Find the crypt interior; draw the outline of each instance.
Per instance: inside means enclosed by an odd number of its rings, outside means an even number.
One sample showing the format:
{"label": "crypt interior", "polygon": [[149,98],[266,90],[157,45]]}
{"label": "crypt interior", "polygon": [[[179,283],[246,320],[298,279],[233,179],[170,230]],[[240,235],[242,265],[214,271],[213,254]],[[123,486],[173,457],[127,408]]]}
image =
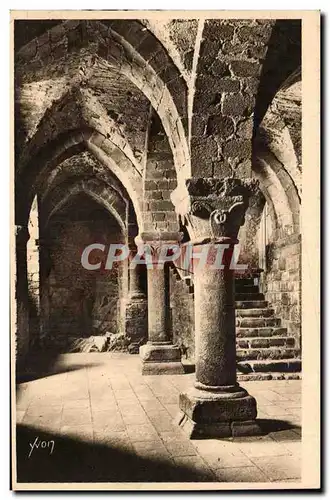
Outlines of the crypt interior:
{"label": "crypt interior", "polygon": [[[66,425],[64,392],[71,384],[84,397],[68,396],[69,401],[86,401],[104,401],[95,408],[68,404],[68,416],[85,419],[71,426],[82,427],[96,447],[96,436],[103,434],[101,455],[105,460],[112,430],[119,427],[117,440],[112,436],[112,461],[125,465],[128,452],[132,458],[132,479],[127,479],[121,468],[94,467],[92,475],[85,462],[69,479],[64,468],[56,479],[46,458],[44,476],[48,480],[172,480],[173,471],[181,477],[226,481],[240,474],[258,481],[296,479],[296,453],[301,370],[301,251],[300,216],[302,163],[301,148],[301,24],[300,20],[188,19],[104,19],[100,20],[16,20],[14,27],[15,74],[15,280],[16,318],[13,344],[16,356],[18,448],[23,450],[34,428],[59,434]],[[198,253],[206,245],[228,244],[230,252],[239,247],[239,263],[248,266],[244,274],[208,267],[183,269],[177,260],[153,269],[141,264],[132,269],[125,259],[106,269],[106,252],[94,249],[89,260],[100,265],[94,270],[85,269],[80,262],[85,247],[95,243],[102,245],[124,244],[136,255],[140,243],[149,245],[155,256],[163,244],[191,244]],[[252,436],[275,454],[276,445],[288,440],[278,458],[294,467],[272,477],[278,464],[262,464],[265,455],[254,458],[240,448],[225,467],[214,465],[191,448],[193,440],[202,443],[221,438],[223,456],[229,456],[227,440]],[[151,448],[136,445],[143,430],[124,427],[145,427],[144,414],[153,424],[163,425],[163,430],[149,431]],[[19,465],[22,481],[40,480],[34,460]],[[175,455],[175,438],[157,441],[162,433],[181,433],[186,447]],[[155,450],[166,463],[168,474],[156,467]],[[78,434],[66,434],[72,446],[82,447]],[[42,399],[48,400],[48,410],[41,416]],[[92,427],[102,412],[102,425]],[[123,447],[115,455],[114,440]],[[114,422],[111,402],[119,413]],[[132,421],[120,411],[132,411]],[[134,437],[124,442],[118,434]],[[135,398],[142,402],[138,413]]]}

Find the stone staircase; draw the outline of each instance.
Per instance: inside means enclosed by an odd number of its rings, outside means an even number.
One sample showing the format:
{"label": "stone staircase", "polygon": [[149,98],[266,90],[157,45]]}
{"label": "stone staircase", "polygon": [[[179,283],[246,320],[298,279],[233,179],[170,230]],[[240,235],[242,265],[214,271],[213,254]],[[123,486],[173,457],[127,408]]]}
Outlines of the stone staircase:
{"label": "stone staircase", "polygon": [[[235,278],[236,322],[236,335],[238,380],[299,379],[301,370],[300,350],[295,345],[295,338],[289,335],[287,329],[281,326],[281,319],[274,316],[274,311],[265,299],[264,294],[260,293],[254,277]],[[194,287],[192,277],[180,273],[178,269],[173,267],[177,279],[185,281],[189,292],[193,297]]]}
{"label": "stone staircase", "polygon": [[281,319],[276,317],[273,310],[265,299],[263,294],[259,292],[259,286],[254,284],[254,278],[241,278],[235,280],[236,318],[236,336],[238,372],[240,380],[252,380],[296,378],[300,378],[301,364],[300,357],[300,350],[295,347],[295,338],[290,336],[286,328],[281,327]]}

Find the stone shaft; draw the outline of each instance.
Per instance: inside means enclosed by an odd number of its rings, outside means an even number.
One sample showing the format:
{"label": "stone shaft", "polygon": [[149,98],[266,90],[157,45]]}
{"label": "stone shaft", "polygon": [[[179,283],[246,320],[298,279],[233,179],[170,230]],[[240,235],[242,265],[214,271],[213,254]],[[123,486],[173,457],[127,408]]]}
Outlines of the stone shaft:
{"label": "stone shaft", "polygon": [[148,296],[148,343],[140,347],[140,356],[142,360],[142,374],[180,374],[184,373],[184,369],[181,363],[181,352],[178,346],[173,345],[170,318],[170,312],[169,267],[169,263],[160,263],[158,259],[163,244],[168,245],[179,242],[181,237],[180,233],[176,234],[169,233],[166,239],[166,234],[162,235],[162,239],[152,237],[159,235],[150,234],[143,234],[142,241],[148,244],[155,258],[152,266],[148,266],[147,274]]}
{"label": "stone shaft", "polygon": [[[141,298],[145,298],[145,290],[146,270],[146,266],[142,264],[138,264],[134,266],[132,265],[132,260],[131,260],[129,267],[129,298],[132,299]],[[131,256],[133,260],[137,253],[137,249],[133,249],[135,250],[131,250]]]}
{"label": "stone shaft", "polygon": [[[233,435],[258,434],[259,428],[255,421],[257,412],[255,399],[236,383],[235,307],[234,296],[234,276],[231,267],[231,258],[239,229],[243,223],[250,193],[254,188],[254,181],[243,182],[238,179],[229,178],[223,179],[201,179],[191,179],[186,182],[186,199],[179,190],[173,197],[173,201],[178,200],[177,211],[187,223],[192,242],[196,249],[208,245],[208,258],[206,263],[194,262],[195,309],[196,361],[196,377],[194,387],[180,395],[179,402],[181,413],[177,422],[191,438],[200,437],[228,437]],[[216,265],[213,259],[217,244],[228,244],[223,260],[222,266]]]}
{"label": "stone shaft", "polygon": [[233,272],[227,268],[223,269],[213,269],[209,266],[200,267],[197,263],[195,270],[195,313],[196,357],[196,383],[208,386],[224,386],[236,384],[235,314],[234,303],[234,285]]}
{"label": "stone shaft", "polygon": [[149,342],[157,344],[167,342],[170,340],[169,329],[169,305],[168,300],[169,296],[168,285],[168,267],[166,266],[160,269],[156,268],[148,269],[148,338]]}

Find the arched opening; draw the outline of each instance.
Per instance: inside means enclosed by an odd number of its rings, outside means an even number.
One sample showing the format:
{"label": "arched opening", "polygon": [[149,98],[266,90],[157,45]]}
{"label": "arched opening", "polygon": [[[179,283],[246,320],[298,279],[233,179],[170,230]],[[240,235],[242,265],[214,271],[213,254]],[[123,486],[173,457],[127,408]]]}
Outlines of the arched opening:
{"label": "arched opening", "polygon": [[[54,349],[58,352],[84,350],[84,340],[92,336],[104,336],[108,333],[121,333],[123,328],[122,300],[127,292],[127,276],[124,262],[115,262],[111,269],[105,269],[109,244],[122,244],[126,241],[123,231],[114,216],[85,193],[79,193],[70,199],[53,214],[44,230],[44,244],[47,248],[48,262],[42,260],[41,271],[43,276],[42,303],[47,305],[47,311],[43,310],[44,323],[48,323],[43,335],[43,347]],[[103,245],[106,250],[94,249],[87,258],[91,264],[101,263],[98,270],[86,269],[82,263],[82,254],[88,246],[96,243]]]}

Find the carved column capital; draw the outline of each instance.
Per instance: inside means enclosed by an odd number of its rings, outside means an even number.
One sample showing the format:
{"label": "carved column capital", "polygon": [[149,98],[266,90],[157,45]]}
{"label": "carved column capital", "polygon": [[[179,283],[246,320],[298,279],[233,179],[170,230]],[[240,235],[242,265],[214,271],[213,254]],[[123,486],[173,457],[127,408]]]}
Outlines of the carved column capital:
{"label": "carved column capital", "polygon": [[151,250],[152,255],[158,255],[163,245],[178,245],[182,241],[183,237],[183,233],[177,232],[163,232],[159,233],[155,232],[143,232],[138,235],[135,239],[139,254],[144,254],[144,245],[148,246]]}
{"label": "carved column capital", "polygon": [[190,236],[194,243],[199,244],[211,242],[231,242],[235,243],[240,226],[244,224],[244,217],[248,204],[249,198],[258,188],[258,182],[253,179],[244,180],[232,178],[225,178],[221,179],[211,178],[193,178],[186,180],[185,188],[173,192],[171,198],[182,221],[188,228]]}

